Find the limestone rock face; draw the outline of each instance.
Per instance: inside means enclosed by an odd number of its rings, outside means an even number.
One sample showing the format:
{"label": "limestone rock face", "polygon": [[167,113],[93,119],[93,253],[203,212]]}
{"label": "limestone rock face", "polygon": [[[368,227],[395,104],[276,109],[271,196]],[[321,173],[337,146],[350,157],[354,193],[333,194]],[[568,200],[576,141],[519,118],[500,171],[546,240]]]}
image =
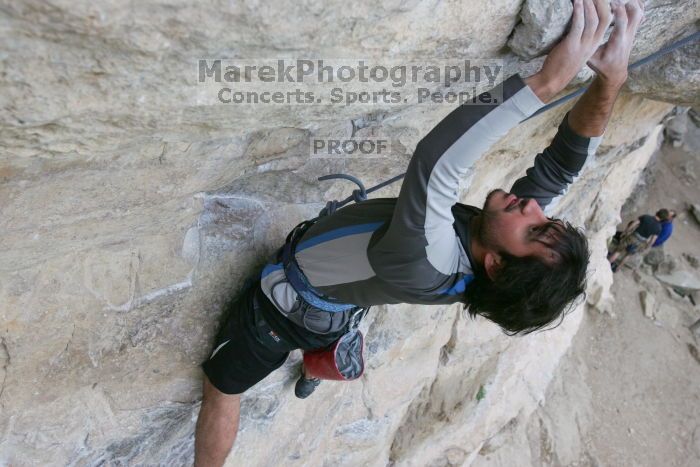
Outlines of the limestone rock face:
{"label": "limestone rock face", "polygon": [[659,100],[692,106],[700,102],[700,42],[696,42],[680,48],[663,57],[659,58],[656,62],[632,71],[627,86],[633,92]]}
{"label": "limestone rock face", "polygon": [[[521,1],[467,2],[398,1],[368,2],[243,2],[28,0],[2,3],[0,104],[0,463],[14,465],[184,465],[192,460],[193,430],[201,396],[200,362],[208,355],[224,304],[297,222],[319,212],[326,200],[349,195],[348,182],[317,182],[317,176],[340,171],[361,177],[368,187],[404,171],[417,141],[455,106],[421,104],[360,106],[302,105],[210,105],[197,85],[197,60],[215,57],[255,60],[282,57],[376,57],[410,61],[440,58],[490,57],[504,61],[509,75],[532,67],[504,47],[518,20]],[[366,323],[367,374],[350,384],[325,382],[309,400],[299,401],[292,394],[301,354],[293,353],[285,365],[243,397],[240,434],[228,465],[468,465],[486,441],[517,415],[535,409],[557,364],[578,328],[583,303],[555,330],[515,339],[506,337],[489,321],[466,319],[460,307],[376,306]],[[599,152],[587,165],[579,180],[550,212],[585,227],[592,249],[588,301],[601,308],[612,307],[608,290],[612,277],[605,259],[605,242],[614,232],[620,208],[661,137],[660,122],[673,106],[626,93],[620,99]],[[475,165],[461,192],[462,201],[480,206],[490,188],[510,186],[549,142],[568,107],[564,105],[514,129]],[[690,0],[650,7],[636,54],[656,50],[698,19]],[[309,157],[310,137],[384,136],[393,142],[390,154],[373,159]],[[649,97],[661,97],[681,80],[644,93]],[[397,196],[398,183],[375,195]]]}
{"label": "limestone rock face", "polygon": [[557,0],[550,2],[545,2],[538,0],[526,0],[520,12],[521,23],[517,25],[511,38],[508,43],[513,52],[524,58],[530,59],[543,54],[556,43],[563,33],[569,22],[573,12],[573,6],[571,0]]}

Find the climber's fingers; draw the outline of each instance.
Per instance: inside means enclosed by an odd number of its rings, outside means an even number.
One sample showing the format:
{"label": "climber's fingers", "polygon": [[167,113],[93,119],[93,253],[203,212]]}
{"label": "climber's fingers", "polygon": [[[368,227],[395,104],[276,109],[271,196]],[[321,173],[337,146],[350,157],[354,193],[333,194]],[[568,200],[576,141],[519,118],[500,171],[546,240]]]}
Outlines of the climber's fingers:
{"label": "climber's fingers", "polygon": [[600,76],[612,83],[623,83],[627,78],[627,68],[636,32],[643,17],[643,7],[640,0],[630,0],[626,3],[619,0],[613,0],[611,6],[614,19],[613,30],[607,43],[601,46],[588,61],[588,65]]}
{"label": "climber's fingers", "polygon": [[595,34],[599,24],[599,16],[595,5],[594,0],[584,0],[584,28],[582,34],[582,41],[589,43],[595,41]]}
{"label": "climber's fingers", "polygon": [[584,21],[583,0],[575,0],[573,6],[573,12],[572,21],[568,37],[578,41],[580,39],[584,29]]}
{"label": "climber's fingers", "polygon": [[625,8],[629,21],[628,27],[632,36],[634,36],[639,25],[642,21],[644,17],[644,5],[642,0],[631,0],[625,4]]}
{"label": "climber's fingers", "polygon": [[628,29],[628,16],[625,4],[618,0],[613,0],[612,5],[614,20],[614,27],[608,42],[611,46],[624,41]]}
{"label": "climber's fingers", "polygon": [[612,19],[612,16],[608,0],[596,0],[595,4],[596,10],[598,17],[598,26],[595,32],[595,36],[596,44],[599,44],[602,40],[604,36],[606,31],[610,24]]}
{"label": "climber's fingers", "polygon": [[[623,61],[624,47],[617,48],[610,54],[606,49],[598,47],[603,39],[612,17],[608,4],[608,0],[574,0],[573,7],[573,14],[569,34],[551,50],[542,66],[542,76],[554,76],[563,83],[568,83],[587,61],[591,62],[593,67],[603,77],[611,76],[617,81],[622,81],[626,72],[626,60],[623,66],[625,67],[623,71],[618,70],[619,66],[614,64],[614,55],[619,56]],[[619,15],[625,15],[624,21],[626,21],[626,9],[617,10]]]}
{"label": "climber's fingers", "polygon": [[613,0],[614,27],[608,43],[612,46],[615,46],[623,44],[630,48],[631,47],[638,28],[644,17],[644,8],[642,0],[629,0],[626,4],[618,0]]}

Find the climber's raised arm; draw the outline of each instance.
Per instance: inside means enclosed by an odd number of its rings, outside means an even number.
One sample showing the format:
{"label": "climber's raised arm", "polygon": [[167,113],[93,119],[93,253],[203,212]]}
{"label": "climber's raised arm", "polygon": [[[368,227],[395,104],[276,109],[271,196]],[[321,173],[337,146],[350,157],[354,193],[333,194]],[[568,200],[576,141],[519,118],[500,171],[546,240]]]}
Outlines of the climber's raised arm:
{"label": "climber's raised arm", "polygon": [[[512,128],[533,113],[556,94],[564,88],[596,50],[610,21],[610,14],[606,0],[575,0],[571,29],[565,38],[553,49],[539,73],[525,80],[516,74],[488,93],[491,97],[502,98],[499,104],[465,104],[456,109],[441,121],[418,143],[407,170],[390,225],[379,242],[372,246],[371,257],[377,274],[397,285],[410,286],[418,284],[428,288],[445,275],[453,273],[459,268],[459,245],[452,225],[454,221],[451,208],[457,201],[460,180],[475,161]],[[401,258],[414,263],[422,257],[427,260],[427,267],[417,277],[406,277]]]}
{"label": "climber's raised arm", "polygon": [[596,53],[588,60],[588,64],[596,73],[596,77],[585,94],[581,97],[572,110],[569,117],[569,122],[573,130],[582,136],[593,137],[602,135],[612,112],[613,105],[621,88],[627,79],[627,71],[630,55],[638,28],[644,17],[644,5],[642,0],[631,0],[623,5],[619,0],[614,0],[612,4],[612,10],[614,17],[614,26],[608,41],[597,49]]}
{"label": "climber's raised arm", "polygon": [[[551,144],[540,154],[536,157],[534,166],[528,169],[526,176],[516,181],[510,191],[520,198],[533,198],[543,208],[554,198],[561,194],[579,172],[588,157],[593,154],[600,143],[618,94],[627,77],[627,65],[635,34],[643,16],[642,3],[637,0],[632,0],[625,5],[613,2],[614,27],[608,42],[599,48],[587,63],[596,71],[596,76],[587,90],[563,120]],[[542,72],[546,72],[546,62]]]}

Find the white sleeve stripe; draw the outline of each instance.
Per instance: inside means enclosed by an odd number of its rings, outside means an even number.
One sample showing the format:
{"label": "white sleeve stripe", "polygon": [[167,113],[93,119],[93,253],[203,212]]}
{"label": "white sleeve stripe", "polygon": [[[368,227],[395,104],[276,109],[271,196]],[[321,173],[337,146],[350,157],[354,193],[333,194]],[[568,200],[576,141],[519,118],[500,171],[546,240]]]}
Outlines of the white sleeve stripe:
{"label": "white sleeve stripe", "polygon": [[528,86],[524,86],[516,94],[483,117],[451,145],[434,166],[429,178],[427,189],[427,201],[424,230],[427,241],[426,251],[427,259],[434,268],[444,274],[454,273],[457,266],[458,249],[456,236],[446,236],[441,230],[444,220],[451,217],[451,207],[457,200],[457,193],[449,187],[458,186],[459,180],[481,155],[518,123],[544,105]]}

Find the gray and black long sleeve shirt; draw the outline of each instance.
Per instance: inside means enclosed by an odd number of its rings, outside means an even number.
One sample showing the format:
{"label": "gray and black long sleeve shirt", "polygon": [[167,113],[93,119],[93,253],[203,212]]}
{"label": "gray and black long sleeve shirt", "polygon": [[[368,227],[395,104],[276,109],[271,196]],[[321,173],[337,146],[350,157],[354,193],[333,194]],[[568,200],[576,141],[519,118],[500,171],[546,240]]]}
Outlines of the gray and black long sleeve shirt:
{"label": "gray and black long sleeve shirt", "polygon": [[[490,91],[492,96],[503,96],[500,104],[462,105],[450,113],[419,142],[409,164],[398,198],[378,198],[347,206],[317,221],[304,235],[297,247],[296,259],[311,285],[326,295],[360,306],[401,303],[430,304],[447,304],[464,301],[464,292],[474,276],[474,262],[470,255],[468,221],[480,209],[458,203],[459,181],[473,164],[500,138],[543,105],[539,99],[517,74]],[[535,199],[543,208],[564,191],[581,169],[587,157],[593,153],[602,139],[583,137],[572,132],[565,117],[551,144],[538,156],[526,175],[515,182],[511,191],[519,197]],[[270,299],[274,283],[274,301],[283,307],[292,305],[297,295],[289,284],[278,284],[285,279],[282,265],[273,260],[262,270],[261,289]]]}

